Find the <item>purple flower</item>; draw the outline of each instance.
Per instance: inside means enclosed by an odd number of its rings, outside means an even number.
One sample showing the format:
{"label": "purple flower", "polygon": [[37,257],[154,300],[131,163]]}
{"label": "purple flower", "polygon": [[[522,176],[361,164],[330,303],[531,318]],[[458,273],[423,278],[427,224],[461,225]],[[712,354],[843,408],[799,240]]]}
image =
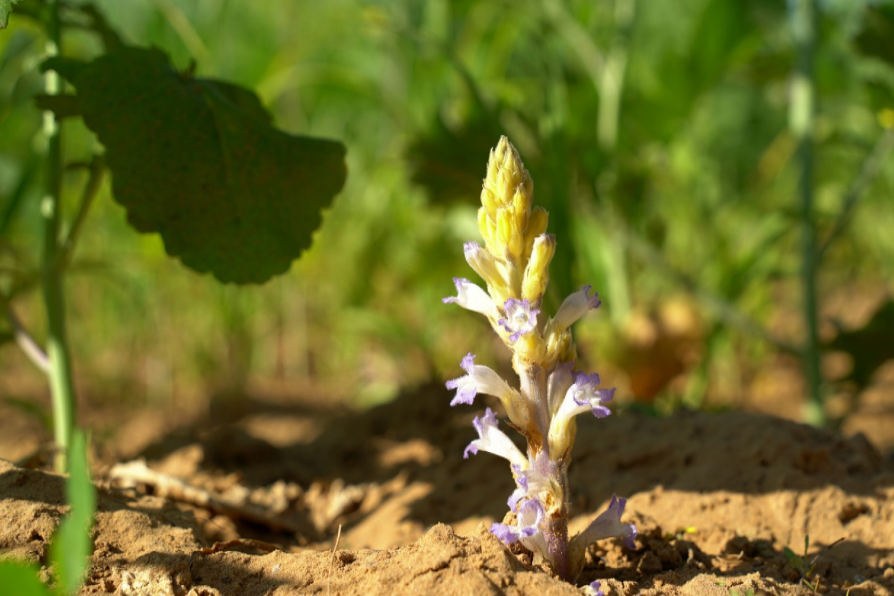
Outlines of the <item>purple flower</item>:
{"label": "purple flower", "polygon": [[489,294],[479,287],[467,279],[461,278],[454,278],[454,282],[457,290],[457,296],[442,299],[442,303],[455,303],[466,309],[483,314],[491,318],[497,318],[498,312],[495,304]]}
{"label": "purple flower", "polygon": [[539,525],[545,513],[543,506],[538,499],[530,499],[523,504],[519,509],[517,513],[517,526],[512,526],[499,523],[492,524],[490,531],[507,545],[527,538],[531,538],[538,534],[542,535]]}
{"label": "purple flower", "polygon": [[513,389],[493,370],[485,366],[474,364],[474,354],[468,353],[461,362],[461,366],[468,374],[464,376],[446,382],[446,388],[452,390],[456,389],[456,395],[449,404],[453,406],[461,403],[469,405],[473,404],[475,396],[479,393],[496,396],[502,400],[510,400],[517,392]]}
{"label": "purple flower", "polygon": [[521,336],[530,332],[536,329],[537,321],[537,316],[540,312],[540,310],[532,308],[528,300],[519,300],[511,298],[505,302],[504,306],[505,318],[501,318],[497,321],[507,333],[510,333],[509,340],[513,342],[517,341]]}
{"label": "purple flower", "polygon": [[603,418],[611,414],[610,410],[602,404],[612,400],[616,389],[596,389],[600,382],[599,374],[594,373],[590,375],[578,373],[573,384],[567,390],[562,402],[557,408],[551,421],[548,436],[551,458],[555,461],[564,456],[571,445],[572,439],[569,426],[572,419],[579,414],[590,411],[598,418]]}
{"label": "purple flower", "polygon": [[591,309],[597,308],[601,303],[596,292],[591,298],[588,294],[592,286],[588,285],[582,287],[579,291],[571,294],[564,300],[557,313],[554,320],[557,332],[561,332],[569,327]]}
{"label": "purple flower", "polygon": [[466,447],[463,458],[468,458],[469,453],[476,454],[481,450],[503,457],[521,469],[527,466],[527,459],[506,434],[499,430],[497,418],[491,409],[487,408],[484,416],[474,418],[473,424],[480,438],[473,441]]}
{"label": "purple flower", "polygon": [[546,514],[543,504],[536,498],[530,498],[519,507],[517,513],[517,522],[515,526],[498,523],[492,524],[490,531],[506,545],[519,541],[528,549],[546,558],[550,557],[546,540],[540,528],[540,524]]}
{"label": "purple flower", "polygon": [[511,466],[516,478],[517,488],[511,495],[507,503],[511,511],[516,512],[518,502],[525,498],[540,498],[541,493],[552,492],[553,487],[549,477],[550,470],[554,468],[545,452],[541,450],[525,470],[522,466]]}
{"label": "purple flower", "polygon": [[575,537],[575,541],[582,540],[584,546],[605,538],[620,537],[625,545],[631,549],[636,549],[634,539],[638,533],[635,525],[622,523],[621,519],[626,505],[626,499],[613,495],[608,509],[597,517],[581,534]]}
{"label": "purple flower", "polygon": [[598,373],[593,373],[589,375],[583,373],[579,373],[576,378],[574,384],[569,388],[568,395],[579,408],[584,408],[577,413],[590,409],[597,418],[604,418],[611,414],[610,410],[601,404],[612,400],[615,392],[615,388],[597,390],[596,388],[601,382]]}
{"label": "purple flower", "polygon": [[604,592],[601,589],[601,581],[594,581],[588,586],[589,590],[589,594],[592,596],[604,596]]}

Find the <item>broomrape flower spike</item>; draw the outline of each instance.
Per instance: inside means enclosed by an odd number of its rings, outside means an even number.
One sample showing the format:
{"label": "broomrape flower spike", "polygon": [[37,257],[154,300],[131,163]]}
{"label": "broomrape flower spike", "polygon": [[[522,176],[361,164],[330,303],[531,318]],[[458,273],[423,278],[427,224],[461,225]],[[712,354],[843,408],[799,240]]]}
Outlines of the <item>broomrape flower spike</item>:
{"label": "broomrape flower spike", "polygon": [[[447,382],[447,388],[457,392],[449,405],[472,404],[479,392],[497,397],[504,406],[511,424],[527,439],[527,449],[524,454],[498,426],[496,414],[489,408],[472,422],[479,436],[466,447],[464,458],[484,450],[508,460],[517,486],[506,503],[515,516],[515,524],[494,523],[490,531],[506,544],[519,542],[541,559],[547,561],[561,578],[573,581],[582,569],[586,547],[596,540],[618,536],[628,548],[635,548],[636,526],[621,521],[627,500],[613,496],[609,506],[582,532],[569,540],[567,471],[576,430],[575,416],[588,413],[602,419],[612,413],[604,404],[613,400],[614,389],[600,388],[600,376],[575,370],[576,358],[570,328],[573,323],[602,303],[588,285],[566,297],[554,318],[544,316],[540,307],[549,279],[549,265],[557,246],[554,236],[546,234],[548,215],[542,208],[533,206],[533,183],[518,154],[505,136],[490,154],[477,222],[485,245],[467,241],[463,250],[468,264],[482,279],[486,289],[465,278],[454,278],[457,295],[443,300],[484,315],[512,353],[512,365],[520,380],[517,390],[490,368],[475,363],[471,352],[460,363],[466,375]],[[599,581],[588,586],[591,594],[603,594]]]}

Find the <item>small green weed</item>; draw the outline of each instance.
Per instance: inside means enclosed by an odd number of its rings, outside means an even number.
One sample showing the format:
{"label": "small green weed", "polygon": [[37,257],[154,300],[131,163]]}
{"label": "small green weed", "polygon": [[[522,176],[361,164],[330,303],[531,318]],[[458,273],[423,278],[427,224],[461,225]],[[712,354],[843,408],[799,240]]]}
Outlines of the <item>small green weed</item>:
{"label": "small green weed", "polygon": [[796,555],[790,547],[785,547],[783,551],[788,563],[799,575],[799,583],[805,586],[814,592],[818,591],[818,582],[811,582],[810,577],[815,573],[817,561],[823,553],[843,540],[839,539],[824,548],[819,552],[808,562],[809,535],[805,535],[805,539],[803,556]]}
{"label": "small green weed", "polygon": [[21,596],[69,596],[76,593],[82,583],[88,569],[92,546],[90,533],[96,508],[96,494],[90,478],[86,454],[86,440],[83,432],[77,431],[73,434],[69,478],[66,485],[66,495],[71,507],[70,513],[61,523],[50,544],[50,562],[55,571],[56,581],[53,588],[48,588],[39,579],[39,569],[34,565],[9,559],[0,561],[0,586],[4,586],[10,594]]}

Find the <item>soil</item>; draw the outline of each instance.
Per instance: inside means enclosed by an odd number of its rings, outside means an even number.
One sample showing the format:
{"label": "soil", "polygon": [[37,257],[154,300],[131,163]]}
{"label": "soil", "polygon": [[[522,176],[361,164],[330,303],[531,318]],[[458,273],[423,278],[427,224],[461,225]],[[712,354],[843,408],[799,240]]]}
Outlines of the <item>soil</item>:
{"label": "soil", "polygon": [[[485,529],[503,518],[513,482],[505,461],[485,453],[463,460],[463,448],[475,435],[470,422],[485,406],[449,408],[447,392],[440,385],[424,387],[367,411],[355,411],[314,397],[297,401],[268,397],[215,400],[206,408],[85,415],[94,428],[94,472],[99,492],[92,567],[81,594],[201,596],[314,594],[579,595],[596,579],[609,595],[894,594],[894,462],[859,433],[847,438],[765,415],[742,413],[681,413],[661,419],[624,411],[603,420],[581,418],[570,475],[573,534],[604,509],[614,493],[629,498],[625,518],[639,526],[635,552],[610,539],[590,547],[586,567],[575,585],[559,581],[521,549],[508,550]],[[39,459],[25,457],[39,446],[43,430],[10,409],[4,410],[0,457],[20,462],[0,461],[0,550],[44,566],[41,577],[52,582],[52,570],[46,567],[48,542],[65,511],[63,478],[40,468]],[[169,486],[123,479],[114,464],[139,459],[172,482]],[[807,561],[813,565],[807,578],[787,560],[785,547],[801,555],[808,537]],[[196,506],[177,479],[218,500]]]}

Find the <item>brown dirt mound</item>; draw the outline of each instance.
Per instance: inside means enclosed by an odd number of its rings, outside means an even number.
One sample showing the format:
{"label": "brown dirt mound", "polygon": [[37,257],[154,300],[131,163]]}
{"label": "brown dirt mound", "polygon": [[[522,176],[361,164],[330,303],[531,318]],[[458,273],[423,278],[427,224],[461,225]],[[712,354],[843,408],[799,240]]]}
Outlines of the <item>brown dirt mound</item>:
{"label": "brown dirt mound", "polygon": [[[474,436],[469,419],[483,407],[448,409],[443,390],[430,387],[364,413],[259,401],[234,416],[185,419],[183,429],[169,429],[136,451],[123,434],[104,447],[108,464],[125,454],[144,456],[152,468],[237,503],[263,508],[287,522],[288,532],[144,493],[146,487],[124,488],[105,479],[99,465],[99,499],[92,572],[82,594],[248,595],[261,594],[582,594],[582,589],[559,581],[521,552],[511,553],[484,529],[504,515],[513,480],[504,461],[484,454],[463,461],[462,449]],[[611,540],[591,546],[579,586],[599,578],[607,594],[745,595],[748,590],[773,594],[812,594],[782,553],[786,546],[800,554],[809,535],[809,560],[817,559],[810,580],[822,594],[894,594],[894,466],[860,435],[844,438],[779,419],[742,413],[680,414],[662,420],[628,413],[581,422],[571,470],[573,532],[602,511],[613,493],[629,497],[626,518],[637,523],[640,533],[634,552]],[[45,565],[48,540],[65,511],[61,477],[0,462],[0,550]],[[338,551],[332,555],[333,536],[340,525],[344,528]]]}

